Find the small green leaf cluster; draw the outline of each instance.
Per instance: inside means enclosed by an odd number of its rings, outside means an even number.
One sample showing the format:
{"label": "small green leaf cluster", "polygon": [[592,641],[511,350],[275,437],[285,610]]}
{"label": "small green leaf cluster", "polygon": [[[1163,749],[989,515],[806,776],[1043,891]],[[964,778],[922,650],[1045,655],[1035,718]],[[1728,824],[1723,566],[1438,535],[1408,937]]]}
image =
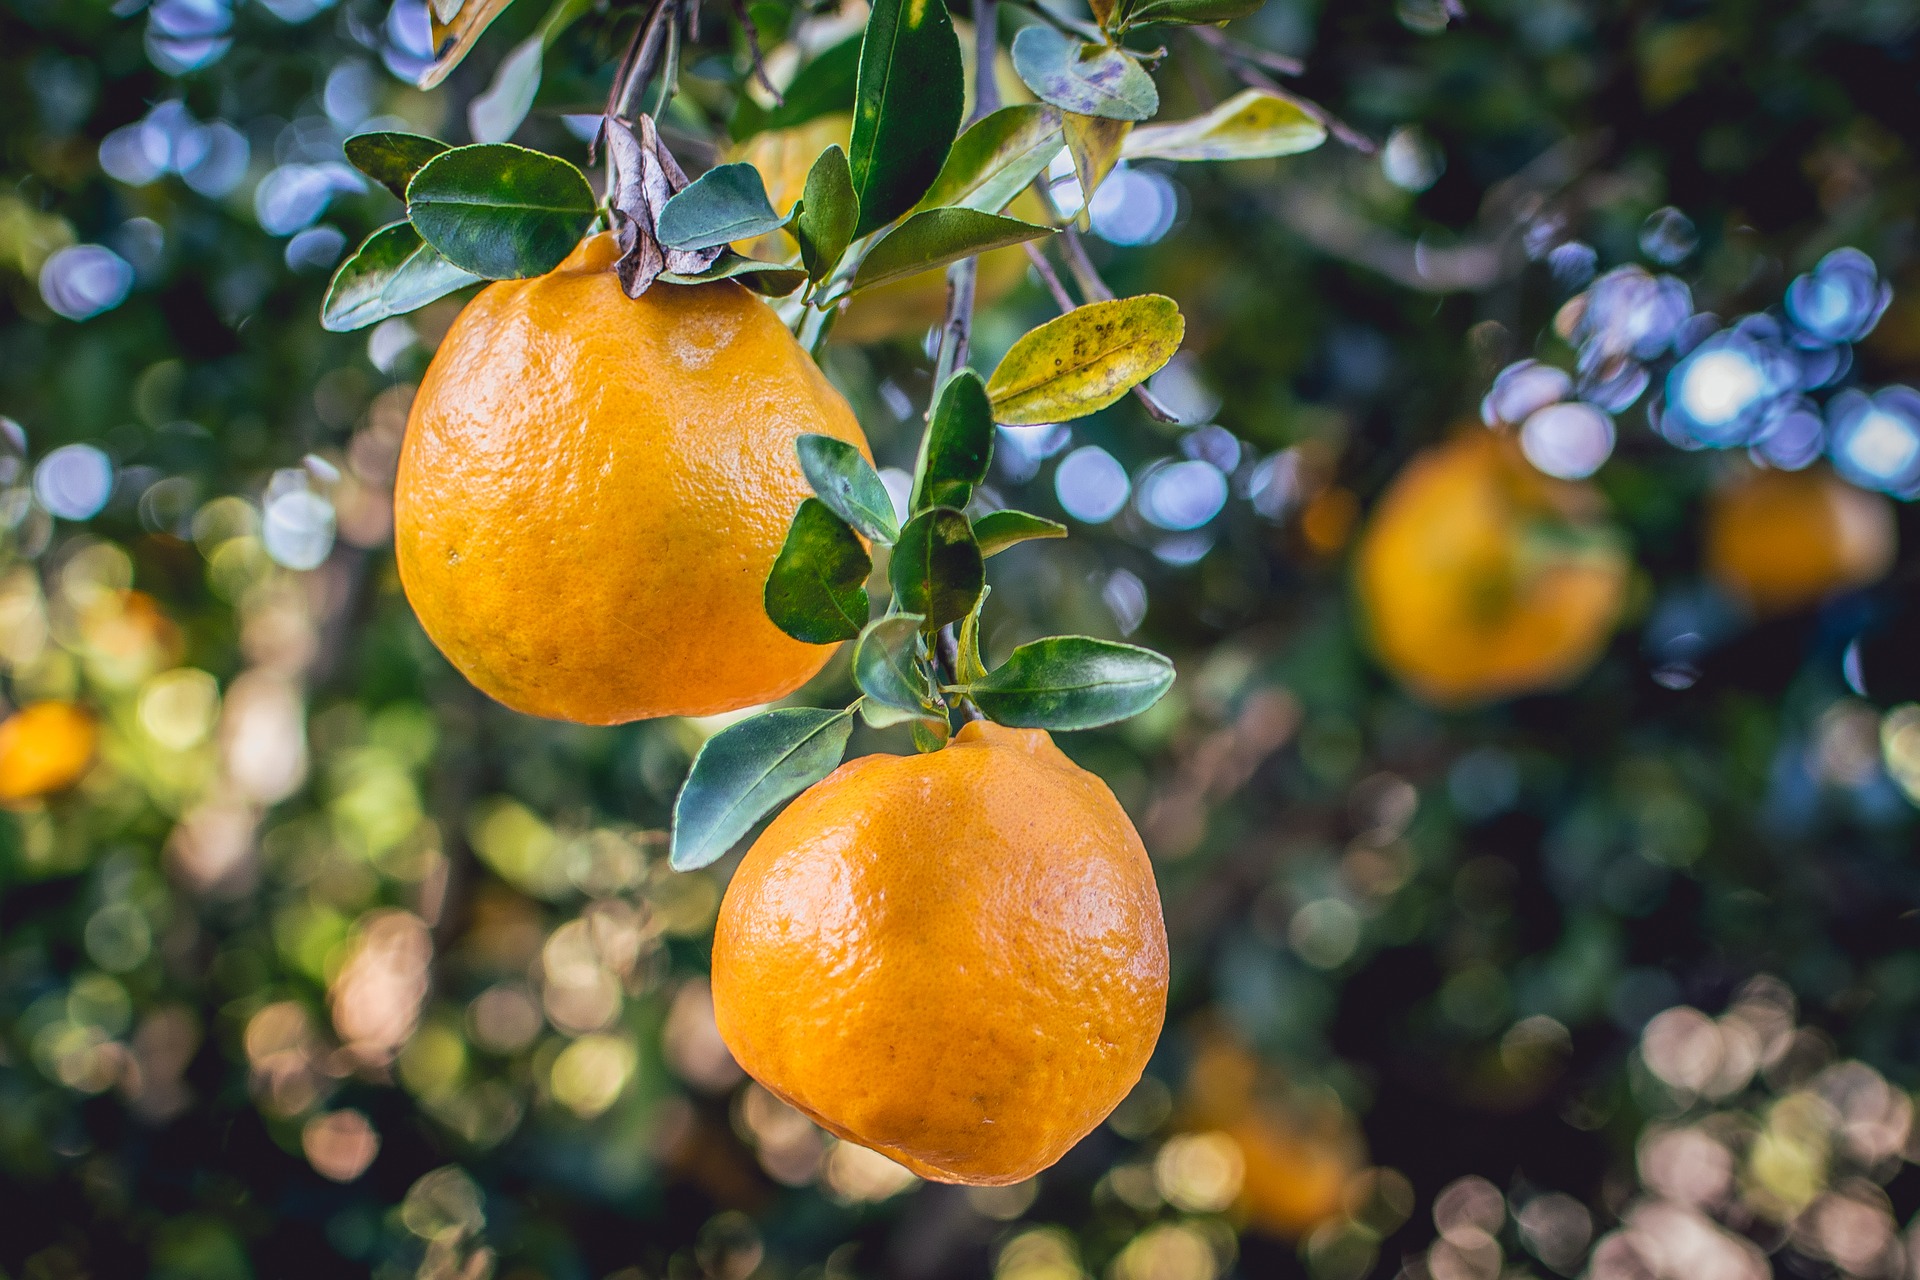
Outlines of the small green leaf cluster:
{"label": "small green leaf cluster", "polygon": [[[1171,662],[1149,649],[1081,636],[1052,636],[1017,647],[1000,666],[988,668],[980,649],[980,619],[987,597],[984,560],[1021,541],[1066,536],[1065,526],[1029,513],[998,509],[970,517],[966,512],[991,465],[996,424],[1057,382],[1025,373],[1035,363],[1066,364],[1079,345],[1084,357],[1063,379],[1081,386],[1094,368],[1098,395],[1061,389],[1053,402],[1070,408],[1117,395],[1164,362],[1178,342],[1178,311],[1163,297],[1103,304],[1157,334],[1165,352],[1141,357],[1136,339],[1088,343],[1089,330],[1056,321],[1031,335],[1049,354],[1015,351],[989,381],[963,369],[944,383],[930,411],[902,524],[879,474],[855,445],[819,434],[800,437],[795,450],[814,495],[802,501],[765,585],[766,611],[784,632],[810,644],[853,641],[852,672],[860,697],[846,709],[783,708],[743,720],[709,739],[695,760],[675,808],[672,864],[686,870],[717,860],[769,812],[837,767],[857,713],[873,728],[907,725],[922,751],[944,746],[955,718],[981,716],[1009,726],[1062,730],[1093,728],[1137,715],[1163,696],[1175,678]],[[875,544],[888,547],[889,609],[873,619],[867,587]],[[1015,388],[1005,400],[995,398],[996,382]]]}

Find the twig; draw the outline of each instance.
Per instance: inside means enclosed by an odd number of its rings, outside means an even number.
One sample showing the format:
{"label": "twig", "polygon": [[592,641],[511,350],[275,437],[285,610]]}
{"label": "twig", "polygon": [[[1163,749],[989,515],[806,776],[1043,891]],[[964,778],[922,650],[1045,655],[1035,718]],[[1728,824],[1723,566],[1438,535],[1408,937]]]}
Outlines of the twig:
{"label": "twig", "polygon": [[[752,71],[771,96],[777,106],[784,106],[784,98],[769,76],[765,66],[756,24],[751,17],[745,0],[733,0],[733,9],[744,30],[752,64]],[[697,3],[693,8],[696,15],[699,9]]]}
{"label": "twig", "polygon": [[1116,295],[1099,274],[1088,255],[1076,228],[1069,222],[1063,229],[1064,250],[1069,270],[1074,277],[1084,296],[1093,301],[1110,301],[1115,299]]}
{"label": "twig", "polygon": [[1251,57],[1247,47],[1211,28],[1201,26],[1189,28],[1195,36],[1221,56],[1223,62],[1243,83],[1288,101],[1316,119],[1337,139],[1356,150],[1369,155],[1377,153],[1379,145],[1371,138],[1348,125],[1319,104],[1290,93],[1261,69],[1260,61]]}
{"label": "twig", "polygon": [[997,0],[973,0],[973,17],[975,32],[975,62],[974,109],[969,123],[983,118],[999,108],[1000,104],[997,79],[998,31]]}
{"label": "twig", "polygon": [[[953,373],[967,365],[977,277],[977,257],[969,255],[948,268],[948,304],[937,352],[934,385],[937,391]],[[974,69],[974,110],[971,118],[977,120],[998,107],[998,91],[993,77],[997,53],[998,0],[973,0],[973,17],[976,34],[976,53]]]}
{"label": "twig", "polygon": [[1074,309],[1076,304],[1050,263],[1033,241],[1025,241],[1023,246],[1031,262],[1055,301],[1057,307],[1063,314]]}
{"label": "twig", "polygon": [[660,40],[662,17],[677,21],[680,0],[656,0],[641,31],[631,59],[624,58],[616,77],[607,115],[611,118],[623,118],[629,115],[635,90],[652,78]]}
{"label": "twig", "polygon": [[1276,74],[1298,76],[1305,73],[1305,64],[1299,60],[1272,52],[1238,39],[1215,27],[1198,26],[1189,28],[1192,35],[1219,52],[1248,61]]}
{"label": "twig", "polygon": [[[977,256],[969,255],[952,265],[947,273],[948,301],[936,361],[934,385],[936,399],[949,378],[967,365],[970,353],[970,334],[975,302],[978,265]],[[978,120],[999,107],[999,97],[995,74],[998,50],[998,0],[972,0],[972,15],[975,27],[974,108],[970,120]],[[940,628],[935,638],[935,659],[949,677],[958,680],[958,648],[951,624]],[[963,722],[982,717],[965,697],[952,701]]]}

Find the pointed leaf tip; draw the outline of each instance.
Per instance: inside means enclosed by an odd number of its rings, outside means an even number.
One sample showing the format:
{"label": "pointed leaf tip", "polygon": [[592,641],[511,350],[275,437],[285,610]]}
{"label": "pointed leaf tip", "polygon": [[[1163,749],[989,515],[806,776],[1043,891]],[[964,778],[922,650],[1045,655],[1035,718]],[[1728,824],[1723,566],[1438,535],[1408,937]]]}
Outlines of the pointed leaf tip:
{"label": "pointed leaf tip", "polygon": [[729,726],[703,744],[675,801],[669,864],[678,871],[696,870],[717,860],[780,804],[827,776],[839,765],[851,733],[853,709],[784,708],[766,712]]}

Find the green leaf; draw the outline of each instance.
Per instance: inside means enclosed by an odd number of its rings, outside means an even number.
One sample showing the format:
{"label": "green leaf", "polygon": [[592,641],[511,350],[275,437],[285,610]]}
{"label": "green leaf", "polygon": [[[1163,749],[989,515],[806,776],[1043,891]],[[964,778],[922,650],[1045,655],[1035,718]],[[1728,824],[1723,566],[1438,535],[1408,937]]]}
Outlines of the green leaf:
{"label": "green leaf", "polygon": [[910,728],[917,751],[927,753],[939,750],[946,745],[951,735],[950,725],[944,720],[916,719],[910,722]]}
{"label": "green leaf", "polygon": [[984,514],[973,522],[975,536],[986,558],[1017,544],[1028,540],[1063,538],[1069,536],[1066,526],[1051,520],[1014,510],[999,510]]}
{"label": "green leaf", "polygon": [[1177,161],[1239,160],[1285,156],[1315,148],[1324,142],[1328,133],[1323,123],[1286,97],[1252,88],[1234,96],[1205,114],[1188,120],[1144,126],[1134,130],[1127,138],[1120,154],[1129,160],[1158,159]]}
{"label": "green leaf", "polygon": [[782,95],[782,104],[766,109],[745,94],[741,95],[728,131],[736,141],[764,131],[794,127],[835,112],[852,110],[862,44],[860,37],[851,37],[823,51],[800,69]]}
{"label": "green leaf", "polygon": [[1142,0],[1127,10],[1124,20],[1124,28],[1154,23],[1169,23],[1187,25],[1205,25],[1222,23],[1250,15],[1260,8],[1264,0]]}
{"label": "green leaf", "polygon": [[966,208],[941,208],[916,213],[875,243],[855,273],[851,286],[855,291],[906,278],[975,254],[1052,234],[1054,229]]}
{"label": "green leaf", "polygon": [[674,805],[669,864],[678,871],[696,870],[717,860],[780,804],[832,773],[842,759],[851,733],[853,709],[780,708],[740,721],[709,738],[699,750]]}
{"label": "green leaf", "polygon": [[853,238],[860,211],[846,154],[839,146],[830,146],[817,158],[808,175],[793,229],[809,279],[817,283],[825,280],[838,265]]}
{"label": "green leaf", "polygon": [[412,224],[401,220],[374,232],[333,276],[322,310],[321,327],[333,332],[348,332],[409,312],[479,279],[450,263],[424,241]]}
{"label": "green leaf", "polygon": [[864,696],[862,715],[872,727],[881,728],[911,720],[933,718],[940,713],[932,701],[933,691],[921,665],[923,618],[916,613],[892,613],[869,624],[855,644],[852,661],[854,680]]}
{"label": "green leaf", "polygon": [[970,611],[984,584],[984,571],[981,553],[965,515],[951,508],[935,508],[914,517],[903,527],[888,567],[897,610],[923,615],[927,629],[935,629],[964,617]]}
{"label": "green leaf", "polygon": [[1172,685],[1175,675],[1172,663],[1162,655],[1140,647],[1079,636],[1045,638],[1016,648],[1005,663],[965,690],[988,718],[1009,726],[1061,730],[1094,728],[1128,718],[1150,708]]}
{"label": "green leaf", "polygon": [[964,686],[985,678],[987,673],[982,663],[979,630],[984,607],[992,588],[986,586],[958,630],[955,678]]}
{"label": "green leaf", "polygon": [[689,285],[731,279],[756,292],[769,297],[782,297],[792,293],[807,281],[806,273],[799,269],[744,256],[724,249],[708,269],[692,274],[662,272],[657,279],[670,284]]}
{"label": "green leaf", "polygon": [[758,170],[750,163],[738,162],[716,166],[671,197],[660,211],[657,222],[657,237],[666,247],[690,250],[707,249],[764,235],[785,225],[788,219],[774,212]]}
{"label": "green leaf", "polygon": [[936,400],[917,462],[910,507],[915,514],[940,505],[962,510],[970,499],[973,487],[985,481],[991,461],[995,427],[984,385],[976,372],[964,368],[947,381]]}
{"label": "green leaf", "polygon": [[806,478],[821,502],[867,538],[889,544],[897,539],[899,531],[890,495],[873,467],[853,444],[827,435],[805,434],[796,441],[796,451]]}
{"label": "green leaf", "polygon": [[872,567],[870,557],[852,528],[817,498],[807,498],[797,510],[784,543],[765,583],[764,598],[767,614],[782,631],[806,643],[827,644],[857,638],[868,619],[870,606],[865,584]]}
{"label": "green leaf", "polygon": [[511,144],[491,143],[454,148],[429,161],[415,173],[407,188],[408,215],[425,240],[456,266],[491,280],[541,275],[557,266],[577,244],[596,211],[593,192],[582,172],[565,160]]}
{"label": "green leaf", "polygon": [[943,0],[874,0],[861,48],[849,158],[852,181],[860,205],[856,236],[871,234],[911,208],[938,174],[959,129],[964,99],[963,68],[958,41]]}
{"label": "green leaf", "polygon": [[1106,407],[1165,365],[1178,348],[1184,333],[1184,320],[1171,298],[1153,294],[1087,304],[1044,324],[1017,340],[986,383],[996,422],[1008,425],[1032,425],[1072,420]]}
{"label": "green leaf", "polygon": [[1018,31],[1012,45],[1012,60],[1018,76],[1040,98],[1070,112],[1134,122],[1149,120],[1158,112],[1159,98],[1152,78],[1132,55],[1118,48],[1078,40],[1049,26],[1033,24]]}
{"label": "green leaf", "polygon": [[1011,105],[994,112],[968,127],[955,142],[934,182],[915,208],[962,207],[998,214],[1047,169],[1062,144],[1062,112],[1047,103]]}
{"label": "green leaf", "polygon": [[430,160],[451,149],[450,145],[433,138],[404,132],[379,131],[355,135],[345,140],[344,147],[346,158],[358,170],[377,181],[404,200],[408,184],[414,174]]}

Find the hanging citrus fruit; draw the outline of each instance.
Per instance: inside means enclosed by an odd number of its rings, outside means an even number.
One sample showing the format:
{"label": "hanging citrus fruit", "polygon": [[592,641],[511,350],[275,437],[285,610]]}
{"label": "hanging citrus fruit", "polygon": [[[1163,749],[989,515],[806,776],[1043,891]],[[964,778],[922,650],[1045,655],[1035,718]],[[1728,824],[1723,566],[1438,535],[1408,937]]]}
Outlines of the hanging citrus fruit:
{"label": "hanging citrus fruit", "polygon": [[1711,499],[1706,531],[1706,565],[1711,578],[1761,613],[1779,613],[1805,607],[1835,593],[1877,582],[1891,567],[1898,543],[1893,508],[1885,497],[1854,488],[1823,467],[1797,472],[1745,468]]}
{"label": "hanging citrus fruit", "polygon": [[1598,657],[1620,616],[1630,564],[1595,488],[1550,478],[1535,470],[1507,438],[1477,429],[1415,456],[1381,499],[1358,548],[1358,591],[1376,653],[1388,668],[1421,697],[1440,705],[1468,704],[1562,686],[1584,673]]}
{"label": "hanging citrus fruit", "polygon": [[1168,979],[1167,943],[1152,871],[1134,827],[1105,784],[1063,756],[1046,733],[973,722],[938,752],[913,757],[869,756],[851,761],[804,793],[767,828],[739,865],[721,907],[712,955],[717,1028],[742,1066],[769,1089],[834,1133],[884,1153],[922,1176],[951,1183],[1002,1184],[1020,1181],[1053,1163],[1104,1118],[1138,1081],[1163,1023]]}
{"label": "hanging citrus fruit", "polygon": [[98,735],[95,719],[78,705],[60,699],[31,704],[0,722],[0,804],[17,805],[72,786],[86,773],[94,758]]}
{"label": "hanging citrus fruit", "polygon": [[658,287],[630,300],[612,269],[619,252],[610,234],[586,240],[557,270],[539,278],[493,283],[466,306],[433,358],[412,408],[395,487],[395,539],[401,582],[429,637],[476,686],[517,711],[586,723],[613,723],[666,715],[716,713],[778,699],[818,672],[831,650],[787,637],[766,617],[762,588],[808,486],[794,449],[798,436],[817,432],[866,446],[848,405],[766,305],[732,282]]}

